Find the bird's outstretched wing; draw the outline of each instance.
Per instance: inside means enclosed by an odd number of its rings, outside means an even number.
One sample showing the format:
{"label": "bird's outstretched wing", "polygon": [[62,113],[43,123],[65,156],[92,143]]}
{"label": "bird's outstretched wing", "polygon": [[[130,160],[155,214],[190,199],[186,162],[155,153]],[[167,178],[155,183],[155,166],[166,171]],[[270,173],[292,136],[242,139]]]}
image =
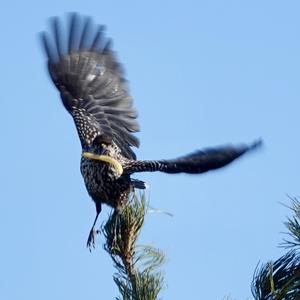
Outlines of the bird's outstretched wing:
{"label": "bird's outstretched wing", "polygon": [[89,18],[81,17],[76,14],[70,14],[68,28],[64,30],[60,20],[54,17],[51,21],[51,33],[42,32],[42,42],[48,57],[48,66],[50,75],[54,83],[60,92],[63,104],[73,117],[83,147],[91,146],[96,137],[103,134],[111,137],[126,158],[135,159],[131,146],[139,147],[139,140],[132,134],[139,130],[136,112],[133,108],[133,101],[128,90],[121,66],[117,61],[110,45],[110,40],[103,39],[103,26],[96,26]]}
{"label": "bird's outstretched wing", "polygon": [[249,151],[256,149],[262,145],[262,141],[259,140],[250,145],[230,146],[226,146],[201,150],[199,150],[193,153],[176,159],[166,160],[158,160],[148,161],[139,160],[130,162],[128,166],[124,166],[124,171],[129,173],[142,172],[151,172],[158,171],[168,173],[184,173],[197,174],[224,167],[225,166],[244,154]]}

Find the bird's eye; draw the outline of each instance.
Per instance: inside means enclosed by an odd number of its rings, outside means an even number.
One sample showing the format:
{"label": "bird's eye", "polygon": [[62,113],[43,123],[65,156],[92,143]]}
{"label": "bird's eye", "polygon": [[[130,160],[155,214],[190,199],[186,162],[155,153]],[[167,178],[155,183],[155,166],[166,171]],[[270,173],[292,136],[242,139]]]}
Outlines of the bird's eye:
{"label": "bird's eye", "polygon": [[111,144],[112,142],[112,137],[108,135],[104,134],[100,135],[99,135],[94,139],[93,144],[93,145],[97,145],[106,146]]}

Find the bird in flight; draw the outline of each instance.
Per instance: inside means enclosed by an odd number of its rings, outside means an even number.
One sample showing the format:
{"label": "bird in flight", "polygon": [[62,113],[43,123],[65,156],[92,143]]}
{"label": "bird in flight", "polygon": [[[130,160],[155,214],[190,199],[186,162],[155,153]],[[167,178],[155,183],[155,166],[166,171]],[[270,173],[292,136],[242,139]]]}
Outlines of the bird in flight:
{"label": "bird in flight", "polygon": [[261,143],[260,139],[250,145],[226,146],[198,150],[190,154],[174,159],[152,160],[138,160],[132,148],[139,147],[139,140],[134,134],[139,131],[136,111],[133,107],[133,100],[129,92],[122,67],[117,60],[115,54],[111,48],[111,41],[103,36],[104,26],[95,25],[90,18],[73,13],[69,15],[66,27],[57,16],[51,20],[51,27],[49,31],[41,34],[42,43],[46,53],[48,69],[52,80],[59,91],[63,105],[73,118],[82,145],[81,172],[88,192],[96,206],[96,216],[88,237],[87,246],[90,250],[95,246],[95,225],[103,204],[107,204],[120,213],[128,200],[129,193],[137,189],[146,189],[145,182],[132,178],[132,174],[140,172],[148,172],[183,173],[198,174],[223,167],[247,152],[257,148]]}

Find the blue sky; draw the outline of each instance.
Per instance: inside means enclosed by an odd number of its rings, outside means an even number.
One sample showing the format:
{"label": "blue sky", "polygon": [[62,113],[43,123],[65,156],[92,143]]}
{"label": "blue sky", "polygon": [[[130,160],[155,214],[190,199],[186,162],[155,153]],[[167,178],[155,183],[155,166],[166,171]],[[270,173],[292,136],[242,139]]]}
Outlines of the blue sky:
{"label": "blue sky", "polygon": [[[36,34],[45,29],[47,18],[73,11],[92,16],[94,21],[107,26],[107,36],[113,37],[115,49],[126,70],[142,130],[138,135],[142,146],[136,151],[139,158],[172,158],[199,148],[229,143],[249,142],[259,137],[264,139],[264,148],[219,171],[199,176],[155,174],[142,174],[138,177],[145,180],[151,185],[149,193],[151,206],[173,213],[172,218],[162,214],[148,214],[140,243],[149,243],[163,250],[168,258],[164,268],[167,284],[162,294],[163,299],[220,299],[229,294],[234,299],[251,299],[250,283],[257,262],[278,258],[284,251],[277,247],[283,236],[280,232],[285,231],[283,223],[290,212],[278,202],[290,203],[286,195],[299,196],[299,152],[300,38],[299,1],[144,1],[29,1],[3,1],[0,5],[2,15],[0,19],[2,44],[1,51],[1,107],[0,132],[2,139],[1,155],[0,232],[2,243],[0,259],[0,298],[8,300],[23,299],[112,299],[119,294],[112,280],[113,269],[111,261],[102,248],[100,238],[96,251],[90,253],[84,246],[96,210],[86,191],[79,171],[80,145],[72,120],[61,105],[59,97],[46,72],[44,58]],[[100,218],[100,223],[106,220],[109,209],[105,209]]]}

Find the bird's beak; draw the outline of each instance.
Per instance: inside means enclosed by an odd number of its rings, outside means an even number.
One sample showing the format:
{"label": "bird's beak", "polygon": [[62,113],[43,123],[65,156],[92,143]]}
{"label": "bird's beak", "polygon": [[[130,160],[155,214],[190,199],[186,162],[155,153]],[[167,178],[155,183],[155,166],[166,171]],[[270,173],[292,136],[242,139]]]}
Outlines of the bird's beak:
{"label": "bird's beak", "polygon": [[96,148],[92,146],[85,146],[83,149],[83,153],[86,152],[93,153],[99,155],[107,155],[107,149],[103,147],[98,147]]}
{"label": "bird's beak", "polygon": [[102,147],[100,154],[101,155],[108,155],[109,152],[106,148]]}

